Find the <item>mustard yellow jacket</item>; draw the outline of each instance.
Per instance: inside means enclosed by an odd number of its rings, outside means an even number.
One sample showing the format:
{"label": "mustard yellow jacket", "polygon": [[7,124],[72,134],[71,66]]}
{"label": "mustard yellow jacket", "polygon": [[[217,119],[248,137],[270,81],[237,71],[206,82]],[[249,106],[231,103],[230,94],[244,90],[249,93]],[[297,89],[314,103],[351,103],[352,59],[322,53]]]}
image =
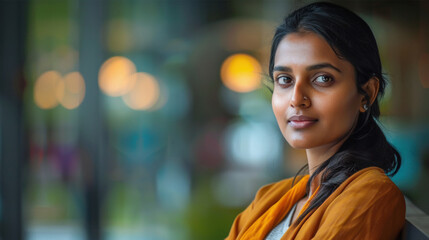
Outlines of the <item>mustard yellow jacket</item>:
{"label": "mustard yellow jacket", "polygon": [[[296,227],[293,223],[282,238],[282,240],[297,239],[297,240],[312,239],[328,240],[333,239],[396,239],[405,222],[405,203],[403,195],[397,187],[385,174],[382,169],[375,167],[370,167],[359,171],[345,181],[327,198],[323,204],[308,214]],[[306,193],[305,187],[308,180],[308,175],[296,179],[293,187],[292,184],[293,179],[288,179],[262,187],[257,193],[252,203],[241,213],[236,217],[226,240],[233,240],[237,239],[244,240],[253,239],[257,240],[262,239],[278,224],[297,201],[303,198]]]}

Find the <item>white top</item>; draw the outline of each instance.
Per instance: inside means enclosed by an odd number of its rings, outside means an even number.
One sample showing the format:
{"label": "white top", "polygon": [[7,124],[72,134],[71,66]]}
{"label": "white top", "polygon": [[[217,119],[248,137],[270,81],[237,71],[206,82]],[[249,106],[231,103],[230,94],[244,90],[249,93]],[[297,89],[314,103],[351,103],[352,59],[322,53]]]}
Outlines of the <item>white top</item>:
{"label": "white top", "polygon": [[265,237],[265,240],[280,240],[283,235],[285,234],[289,227],[291,223],[292,217],[294,214],[297,204],[295,204],[286,216],[277,226],[273,228],[269,234]]}

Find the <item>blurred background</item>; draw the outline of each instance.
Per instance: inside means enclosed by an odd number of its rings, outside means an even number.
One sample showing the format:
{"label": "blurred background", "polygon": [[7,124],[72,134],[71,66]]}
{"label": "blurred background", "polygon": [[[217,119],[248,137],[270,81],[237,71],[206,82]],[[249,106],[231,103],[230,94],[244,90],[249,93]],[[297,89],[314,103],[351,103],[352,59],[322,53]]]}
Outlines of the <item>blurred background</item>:
{"label": "blurred background", "polygon": [[[173,239],[221,239],[226,236],[234,218],[252,199],[257,189],[265,184],[292,176],[306,163],[304,151],[290,149],[282,137],[271,109],[267,69],[270,44],[274,29],[289,12],[312,1],[270,0],[266,1],[152,0],[0,0],[0,239],[58,240]],[[425,1],[332,1],[354,10],[368,22],[377,38],[385,71],[391,83],[382,104],[382,124],[388,138],[402,154],[404,164],[393,180],[416,205],[428,214],[429,210],[429,57],[429,2]]]}

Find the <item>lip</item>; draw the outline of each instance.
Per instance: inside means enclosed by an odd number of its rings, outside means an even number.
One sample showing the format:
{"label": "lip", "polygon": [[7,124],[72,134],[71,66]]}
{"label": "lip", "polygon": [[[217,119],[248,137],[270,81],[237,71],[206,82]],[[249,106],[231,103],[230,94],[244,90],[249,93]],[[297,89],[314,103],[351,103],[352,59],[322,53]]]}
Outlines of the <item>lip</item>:
{"label": "lip", "polygon": [[288,119],[288,123],[292,128],[297,129],[304,129],[309,127],[315,124],[318,120],[318,119],[302,115],[294,115]]}

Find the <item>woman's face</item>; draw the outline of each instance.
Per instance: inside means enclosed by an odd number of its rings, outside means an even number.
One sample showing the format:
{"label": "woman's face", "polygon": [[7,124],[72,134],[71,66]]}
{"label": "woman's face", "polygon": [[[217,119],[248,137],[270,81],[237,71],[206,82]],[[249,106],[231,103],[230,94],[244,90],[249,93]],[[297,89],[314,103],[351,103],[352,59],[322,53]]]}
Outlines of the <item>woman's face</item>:
{"label": "woman's face", "polygon": [[309,149],[313,148],[334,146],[346,138],[354,126],[358,116],[363,96],[358,93],[356,85],[354,66],[347,61],[339,58],[325,40],[316,33],[305,33],[293,33],[286,35],[280,43],[275,56],[273,74],[274,82],[274,91],[272,97],[272,107],[282,134],[292,147]]}

